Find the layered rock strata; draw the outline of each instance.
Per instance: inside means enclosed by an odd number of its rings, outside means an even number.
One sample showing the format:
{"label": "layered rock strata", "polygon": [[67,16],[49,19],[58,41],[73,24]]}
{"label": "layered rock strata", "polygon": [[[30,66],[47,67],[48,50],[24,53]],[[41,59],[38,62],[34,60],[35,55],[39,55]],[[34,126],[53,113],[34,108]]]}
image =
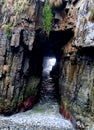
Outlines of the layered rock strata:
{"label": "layered rock strata", "polygon": [[87,130],[90,129],[94,129],[93,126],[94,116],[94,103],[93,99],[94,93],[93,94],[94,84],[93,85],[94,77],[94,57],[93,53],[94,49],[93,47],[94,39],[94,33],[93,29],[94,23],[93,24],[94,14],[93,16],[94,1],[89,1],[81,0],[83,1],[79,1],[76,5],[76,9],[77,7],[79,9],[77,14],[76,27],[74,30],[74,36],[70,42],[63,48],[63,50],[64,56],[63,54],[61,59],[60,78],[60,86],[59,86],[61,98],[61,102],[60,111],[64,116],[72,121],[76,128],[77,129],[83,129]]}
{"label": "layered rock strata", "polygon": [[35,77],[30,77],[31,81],[29,79],[27,82],[28,73],[29,69],[30,59],[31,50],[32,50],[35,37],[35,27],[36,11],[38,7],[37,5],[36,7],[36,1],[31,1],[23,0],[25,1],[19,0],[20,1],[8,0],[2,1],[4,0],[0,1],[0,113],[11,113],[14,108],[16,112],[20,110],[25,108],[26,109],[32,107],[36,99],[37,91],[37,87],[39,83],[39,78]]}

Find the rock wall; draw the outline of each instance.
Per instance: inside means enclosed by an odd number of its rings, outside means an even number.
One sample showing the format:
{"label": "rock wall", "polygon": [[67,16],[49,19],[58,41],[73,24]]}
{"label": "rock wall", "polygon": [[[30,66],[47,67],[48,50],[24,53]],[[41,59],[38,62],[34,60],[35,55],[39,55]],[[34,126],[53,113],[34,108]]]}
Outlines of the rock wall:
{"label": "rock wall", "polygon": [[[56,8],[58,7],[53,8],[54,15],[52,23],[52,31],[59,31],[71,29],[74,33],[74,37],[72,37],[70,41],[64,46],[62,42],[62,49],[61,47],[63,53],[61,57],[60,67],[59,90],[60,95],[61,99],[60,104],[60,113],[64,115],[67,118],[71,120],[77,129],[89,129],[91,130],[90,126],[92,127],[93,122],[94,118],[93,116],[94,112],[94,100],[93,102],[94,94],[94,85],[93,81],[94,69],[93,52],[94,34],[93,30],[94,26],[94,0],[72,0],[63,4],[62,8]],[[35,41],[35,30],[43,29],[42,15],[43,7],[43,1],[27,0],[20,0],[16,1],[12,0],[4,0],[6,1],[1,0],[0,3],[0,113],[10,113],[14,111],[17,112],[20,110],[25,110],[32,107],[36,99],[38,92],[38,86],[40,79],[36,77],[31,76],[28,72],[30,68],[31,55],[33,44]],[[45,40],[45,35],[42,31],[41,36],[44,35],[43,39],[41,38],[42,41]],[[57,3],[58,5],[58,0]]]}
{"label": "rock wall", "polygon": [[75,36],[74,40],[73,45],[79,47],[79,46],[82,47],[87,47],[94,46],[94,30],[93,32],[94,28],[94,1],[92,0],[86,0],[88,1],[83,0],[81,2],[80,0],[76,7],[79,8],[78,14],[75,31]]}
{"label": "rock wall", "polygon": [[37,87],[39,83],[39,78],[35,77],[30,77],[31,80],[27,81],[28,77],[28,73],[30,66],[30,55],[32,50],[35,37],[36,21],[37,13],[40,4],[34,0],[28,1],[30,0],[17,0],[19,1],[11,0],[4,0],[6,1],[1,0],[0,3],[0,113],[9,113],[13,112],[13,110],[17,112],[21,109],[25,110],[26,109],[32,107],[36,99],[37,91]]}
{"label": "rock wall", "polygon": [[82,129],[89,130],[94,129],[93,126],[94,116],[94,57],[93,53],[94,49],[93,47],[94,39],[94,33],[93,28],[94,24],[93,20],[94,16],[93,14],[94,2],[93,0],[88,1],[84,0],[80,1],[79,0],[75,7],[78,8],[77,14],[76,27],[75,29],[74,27],[74,37],[69,42],[63,49],[63,54],[61,58],[60,69],[60,74],[59,87],[61,99],[60,111],[66,118],[71,120],[77,129]]}
{"label": "rock wall", "polygon": [[[77,125],[77,128],[87,128],[85,127],[92,124],[89,124],[88,120],[89,118],[89,121],[93,122],[94,106],[94,86],[94,82],[93,84],[94,79],[93,74],[94,76],[94,59],[90,58],[85,55],[84,56],[71,54],[70,56],[66,57],[66,56],[62,58],[61,63],[61,74],[59,82],[60,83],[59,90],[60,88],[61,101],[60,112],[67,118],[71,120],[74,124],[75,125]],[[68,52],[67,56],[69,54]],[[76,124],[77,122],[78,124],[78,125]],[[82,123],[83,121],[83,124],[81,124]],[[80,124],[79,123],[80,121]]]}

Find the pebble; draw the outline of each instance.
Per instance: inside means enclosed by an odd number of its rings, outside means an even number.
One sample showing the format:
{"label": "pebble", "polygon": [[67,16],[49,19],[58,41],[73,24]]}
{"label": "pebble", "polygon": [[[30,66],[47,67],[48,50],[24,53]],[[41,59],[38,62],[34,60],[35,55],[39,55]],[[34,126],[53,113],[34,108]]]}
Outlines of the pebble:
{"label": "pebble", "polygon": [[[11,116],[9,117],[0,116],[0,130],[74,130],[74,129],[70,121],[63,118],[59,113],[59,106],[55,103],[50,102],[52,103],[39,104],[31,110],[24,112],[19,113]],[[39,111],[40,109],[41,107],[41,111]]]}

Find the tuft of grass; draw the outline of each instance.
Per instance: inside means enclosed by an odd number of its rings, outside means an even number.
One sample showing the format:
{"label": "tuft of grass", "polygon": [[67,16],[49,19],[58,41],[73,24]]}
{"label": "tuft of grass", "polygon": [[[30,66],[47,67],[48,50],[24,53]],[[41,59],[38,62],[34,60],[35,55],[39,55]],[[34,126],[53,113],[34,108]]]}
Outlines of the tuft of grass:
{"label": "tuft of grass", "polygon": [[45,30],[48,36],[50,32],[52,27],[52,23],[53,15],[51,6],[49,5],[47,1],[46,0],[43,10],[43,21]]}
{"label": "tuft of grass", "polygon": [[6,26],[6,34],[8,39],[10,39],[11,35],[10,26],[9,24],[7,25]]}

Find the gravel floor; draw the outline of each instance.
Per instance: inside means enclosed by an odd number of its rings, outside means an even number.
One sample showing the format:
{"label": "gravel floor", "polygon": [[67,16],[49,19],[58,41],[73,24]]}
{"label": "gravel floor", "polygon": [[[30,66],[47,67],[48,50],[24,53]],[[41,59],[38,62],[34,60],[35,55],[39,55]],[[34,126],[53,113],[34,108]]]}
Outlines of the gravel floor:
{"label": "gravel floor", "polygon": [[19,113],[11,116],[10,117],[6,117],[0,116],[0,130],[74,130],[74,129],[71,123],[69,122],[71,121],[66,120],[59,114],[58,105],[57,103],[47,103],[43,104],[40,103],[33,108],[33,109],[26,112]]}

